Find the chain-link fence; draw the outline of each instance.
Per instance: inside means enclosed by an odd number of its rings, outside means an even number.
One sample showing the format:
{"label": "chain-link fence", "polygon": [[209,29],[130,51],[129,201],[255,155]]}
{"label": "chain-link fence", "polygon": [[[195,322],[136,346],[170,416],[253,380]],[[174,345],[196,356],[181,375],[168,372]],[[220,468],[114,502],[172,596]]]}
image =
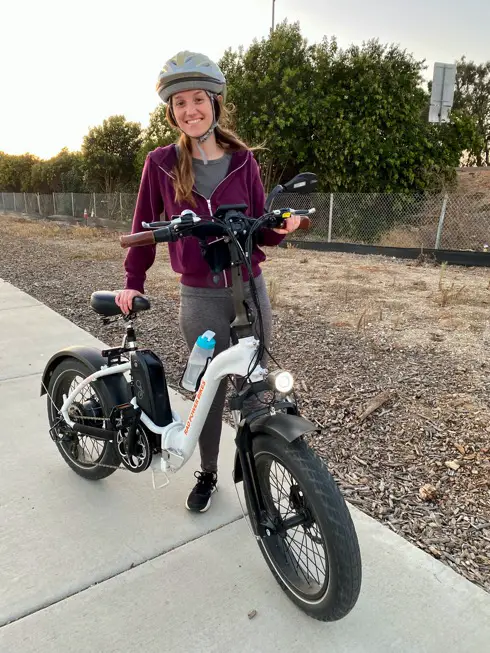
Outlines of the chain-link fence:
{"label": "chain-link fence", "polygon": [[[316,193],[307,195],[283,194],[275,199],[273,207],[316,208],[309,231],[297,231],[294,236],[295,240],[341,242],[398,247],[448,249],[482,251],[490,241],[490,193],[466,194],[422,193]],[[130,193],[96,194],[59,193],[47,194],[13,193],[2,192],[1,196],[0,211],[22,213],[44,217],[71,217],[92,224],[108,221],[127,224],[131,222],[137,198],[136,194]]]}
{"label": "chain-link fence", "polygon": [[425,193],[343,193],[300,195],[294,194],[277,196],[272,208],[286,207],[307,209],[315,207],[316,211],[311,217],[311,228],[307,231],[297,231],[294,235],[295,240],[319,241],[367,244],[391,247],[485,251],[490,243],[490,193],[465,194]]}
{"label": "chain-link fence", "polygon": [[70,217],[93,224],[106,220],[121,223],[131,223],[138,195],[130,193],[115,193],[109,194],[87,193],[59,193],[45,194],[23,193],[1,192],[0,211],[26,214],[49,218],[63,217]]}

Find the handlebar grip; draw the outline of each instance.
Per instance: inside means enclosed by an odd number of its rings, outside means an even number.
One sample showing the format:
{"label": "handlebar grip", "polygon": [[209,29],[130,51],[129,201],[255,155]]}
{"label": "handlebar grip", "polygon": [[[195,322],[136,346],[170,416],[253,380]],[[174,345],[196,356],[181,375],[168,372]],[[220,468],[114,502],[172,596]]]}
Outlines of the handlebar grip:
{"label": "handlebar grip", "polygon": [[146,231],[127,235],[120,236],[120,243],[122,248],[127,248],[135,246],[155,245],[155,240],[154,231]]}
{"label": "handlebar grip", "polygon": [[309,229],[311,225],[311,221],[309,217],[304,216],[304,217],[301,218],[300,224],[298,228],[300,229],[307,230]]}

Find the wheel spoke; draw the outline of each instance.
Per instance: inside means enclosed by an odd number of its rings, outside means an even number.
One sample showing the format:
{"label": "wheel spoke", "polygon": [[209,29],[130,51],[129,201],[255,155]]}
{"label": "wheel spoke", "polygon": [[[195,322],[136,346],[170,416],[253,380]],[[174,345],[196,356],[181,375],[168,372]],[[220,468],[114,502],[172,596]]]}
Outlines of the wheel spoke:
{"label": "wheel spoke", "polygon": [[322,572],[326,575],[326,561],[325,557],[321,555],[320,551],[318,549],[318,543],[312,540],[311,539],[313,547],[314,546],[316,550],[316,554],[320,560],[322,562],[323,566]]}
{"label": "wheel spoke", "polygon": [[[277,484],[279,482],[277,478],[273,472],[271,467],[269,479],[272,486],[277,490],[278,494],[277,502],[280,506],[284,508],[286,514],[281,514],[282,519],[286,519],[290,514],[294,514],[294,510],[291,510],[290,505],[290,496],[284,492],[283,482],[280,489]],[[287,502],[287,506],[284,506],[281,502],[279,497],[283,497]],[[273,478],[276,482],[272,482]]]}
{"label": "wheel spoke", "polygon": [[[315,562],[315,566],[319,573],[325,577],[326,575],[325,559],[319,554],[317,550],[315,551],[314,552],[312,548],[313,555]],[[312,542],[312,546],[316,548],[316,543]],[[318,561],[321,566],[320,565],[319,567],[317,563]]]}
{"label": "wheel spoke", "polygon": [[300,565],[300,563],[297,556],[292,553],[291,546],[293,544],[299,546],[297,542],[293,539],[287,539],[283,540],[283,545],[288,555],[289,560],[290,560],[295,568],[300,571],[304,574],[303,570]]}
{"label": "wheel spoke", "polygon": [[[289,495],[284,492],[284,486],[285,476],[283,471],[282,476],[282,481],[280,482],[281,486],[279,490],[280,494],[286,497]],[[278,484],[279,482],[279,480],[275,474],[273,474],[273,476],[275,479]],[[277,463],[274,463],[275,468],[277,469]],[[271,472],[272,474],[272,469]]]}
{"label": "wheel spoke", "polygon": [[282,492],[281,491],[281,490],[276,483],[271,480],[271,485],[277,492],[278,496],[282,496],[289,501],[289,496]]}
{"label": "wheel spoke", "polygon": [[[310,580],[309,576],[305,572],[304,564],[302,564],[301,552],[301,548],[298,542],[294,540],[289,540],[289,553],[290,557],[293,561],[293,563],[297,570],[300,571],[306,582],[310,585]],[[299,547],[299,554],[295,554],[293,550],[293,545],[298,549]]]}
{"label": "wheel spoke", "polygon": [[[74,436],[74,440],[70,443],[65,443],[61,444],[68,455],[74,460],[83,465],[92,466],[96,465],[104,453],[106,444],[86,435],[80,435]],[[90,423],[94,416],[93,413],[100,404],[100,399],[90,383],[78,392],[72,403],[70,417],[76,423]],[[84,378],[81,374],[76,374],[65,381],[64,388],[60,387],[56,405],[58,409],[61,407],[63,395],[69,396],[78,386]],[[97,424],[105,429],[105,420]],[[84,408],[88,411],[88,414],[83,414]]]}
{"label": "wheel spoke", "polygon": [[[296,547],[299,547],[299,551],[298,564],[301,564],[302,559],[301,556],[305,539],[304,537],[304,533],[303,532],[303,537],[301,543],[301,545],[293,538],[290,539],[290,544],[292,547],[293,543]],[[295,534],[299,533],[298,532],[298,529],[296,529]]]}
{"label": "wheel spoke", "polygon": [[[321,585],[320,576],[325,576],[325,575],[322,569],[320,569],[316,563],[314,553],[313,556],[313,560],[307,555],[306,570],[306,579],[308,583],[312,579],[319,585]],[[296,541],[292,540],[290,545],[298,550],[299,545]],[[298,564],[304,569],[305,565],[303,558],[302,557],[298,560]],[[313,569],[310,570],[310,562],[317,572],[318,575],[316,576],[312,573]],[[297,555],[301,556],[302,551],[301,547]],[[306,543],[306,549],[309,550],[307,545]]]}
{"label": "wheel spoke", "polygon": [[[269,493],[273,504],[273,510],[277,512],[282,520],[286,519],[292,513],[289,504],[289,497],[285,495],[281,495],[279,490],[275,484],[271,482],[270,484],[272,488],[277,489],[277,496],[274,496],[276,493],[272,492]],[[270,481],[270,475],[269,478]]]}
{"label": "wheel spoke", "polygon": [[[305,536],[307,539],[306,546],[309,553],[311,553],[311,559],[309,555],[307,560],[311,561],[313,567],[311,570],[313,577],[318,584],[321,585],[320,580],[318,574],[320,573],[320,569],[317,564],[315,551],[313,549],[312,545],[313,543],[309,537],[305,532]],[[314,575],[314,569],[317,573],[317,576]],[[309,544],[307,543],[309,539]]]}
{"label": "wheel spoke", "polygon": [[[85,439],[86,449],[89,454],[89,461],[94,462],[96,461],[98,457],[97,444],[98,444],[96,440],[92,438],[88,438],[86,437]],[[89,448],[90,446],[90,450],[89,452]]]}

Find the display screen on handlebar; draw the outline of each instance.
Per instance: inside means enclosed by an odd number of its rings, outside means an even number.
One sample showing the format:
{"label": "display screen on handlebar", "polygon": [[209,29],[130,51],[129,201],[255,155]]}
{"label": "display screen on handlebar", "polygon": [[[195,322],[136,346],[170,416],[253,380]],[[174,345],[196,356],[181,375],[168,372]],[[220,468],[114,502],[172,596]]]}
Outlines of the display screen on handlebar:
{"label": "display screen on handlebar", "polygon": [[217,222],[210,222],[202,222],[194,225],[189,232],[194,236],[200,239],[204,239],[208,237],[217,236],[221,236],[226,233],[226,228],[221,223]]}
{"label": "display screen on handlebar", "polygon": [[242,204],[238,205],[227,205],[219,207],[212,218],[208,216],[200,217],[190,213],[184,216],[172,216],[172,221],[162,228],[153,231],[155,242],[166,242],[190,235],[202,240],[211,237],[220,237],[233,232],[243,244],[252,226],[256,221],[244,215],[247,205]]}

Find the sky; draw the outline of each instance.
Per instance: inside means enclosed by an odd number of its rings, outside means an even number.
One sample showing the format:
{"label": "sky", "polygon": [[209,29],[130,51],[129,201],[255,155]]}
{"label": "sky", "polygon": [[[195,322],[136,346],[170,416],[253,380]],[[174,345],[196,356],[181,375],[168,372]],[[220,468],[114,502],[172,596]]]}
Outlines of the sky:
{"label": "sky", "polygon": [[[272,0],[183,0],[176,2],[149,0],[85,0],[81,3],[70,3],[65,0],[14,0],[3,4],[1,12],[0,67],[0,150],[12,154],[32,153],[42,158],[54,156],[64,147],[78,151],[85,133],[111,115],[120,114],[146,127],[150,114],[160,102],[155,90],[156,77],[164,62],[178,51],[184,49],[203,52],[217,61],[228,47],[249,46],[254,39],[268,36],[272,20]],[[275,0],[275,21],[300,22],[302,34],[312,43],[335,35],[341,48],[377,37],[383,43],[396,43],[430,66],[426,74],[431,79],[434,61],[451,63],[463,56],[480,63],[490,59],[488,28],[490,24],[490,0],[361,0]]]}

